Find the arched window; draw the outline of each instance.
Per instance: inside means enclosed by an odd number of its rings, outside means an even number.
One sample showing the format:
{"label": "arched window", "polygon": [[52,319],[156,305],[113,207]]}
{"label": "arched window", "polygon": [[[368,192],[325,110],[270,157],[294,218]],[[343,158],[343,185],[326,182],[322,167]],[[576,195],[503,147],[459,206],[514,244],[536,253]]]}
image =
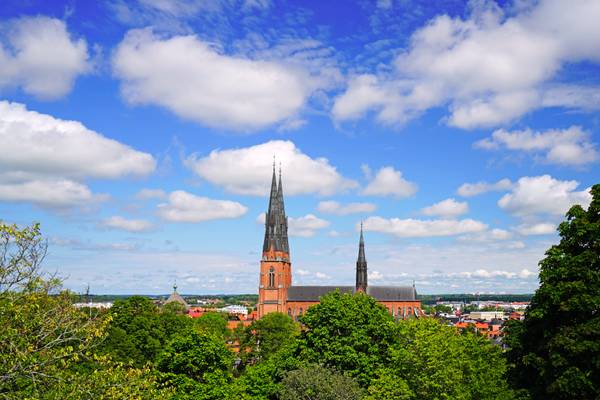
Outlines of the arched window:
{"label": "arched window", "polygon": [[274,267],[271,267],[269,271],[268,277],[269,281],[269,287],[274,287],[275,285],[275,271]]}
{"label": "arched window", "polygon": [[288,316],[292,317],[290,316],[292,316],[292,312],[291,308],[288,308]]}
{"label": "arched window", "polygon": [[303,313],[303,308],[300,308],[299,313],[300,317]]}

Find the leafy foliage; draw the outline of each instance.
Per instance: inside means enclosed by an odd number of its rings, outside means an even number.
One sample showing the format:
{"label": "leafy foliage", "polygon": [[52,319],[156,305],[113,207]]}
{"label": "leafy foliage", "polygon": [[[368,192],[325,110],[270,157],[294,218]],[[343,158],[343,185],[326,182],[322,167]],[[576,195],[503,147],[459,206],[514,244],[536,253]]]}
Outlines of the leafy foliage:
{"label": "leafy foliage", "polygon": [[195,324],[199,329],[218,335],[222,337],[226,337],[229,333],[227,325],[227,315],[223,313],[217,312],[207,312],[195,320]]}
{"label": "leafy foliage", "polygon": [[165,344],[175,335],[190,332],[193,328],[193,321],[186,316],[180,315],[171,309],[161,312],[155,304],[147,298],[140,296],[133,296],[127,299],[115,301],[109,313],[113,321],[108,331],[108,335],[103,346],[104,351],[113,355],[116,359],[126,362],[132,361],[136,365],[141,367],[147,363],[155,361]]}
{"label": "leafy foliage", "polygon": [[600,184],[592,187],[592,201],[587,211],[577,205],[572,207],[566,215],[566,219],[559,227],[561,241],[546,252],[546,256],[540,263],[540,286],[533,298],[522,325],[516,324],[510,327],[508,341],[511,347],[508,356],[511,367],[512,382],[518,387],[529,390],[533,398],[556,399],[594,399],[600,397],[600,191]]}
{"label": "leafy foliage", "polygon": [[282,382],[282,387],[279,398],[282,400],[357,400],[362,398],[363,392],[357,382],[350,378],[330,369],[315,364],[313,365],[308,365],[300,369],[294,370],[287,373]]}
{"label": "leafy foliage", "polygon": [[506,365],[500,349],[481,336],[471,333],[459,334],[454,327],[446,326],[434,319],[405,320],[399,323],[399,339],[392,349],[391,362],[378,371],[378,378],[369,390],[372,395],[378,394],[379,398],[393,398],[393,396],[420,399],[435,399],[439,398],[458,399],[495,399],[510,398],[511,394],[505,379]]}
{"label": "leafy foliage", "polygon": [[241,338],[240,348],[246,353],[246,358],[255,361],[266,360],[285,346],[293,343],[300,331],[298,324],[293,321],[288,315],[281,313],[269,313],[259,320],[255,321],[245,329],[244,333]]}
{"label": "leafy foliage", "polygon": [[10,399],[47,399],[116,398],[161,399],[167,394],[156,386],[146,370],[138,370],[113,362],[107,357],[99,357],[94,353],[111,319],[82,312],[72,306],[72,294],[60,289],[60,280],[53,277],[47,278],[40,273],[40,263],[45,253],[45,246],[37,225],[20,229],[15,226],[0,225],[0,276],[2,280],[0,294],[0,383],[0,397]]}
{"label": "leafy foliage", "polygon": [[390,347],[397,341],[397,326],[389,312],[372,298],[362,293],[354,294],[342,294],[336,291],[322,297],[320,304],[310,307],[301,319],[306,328],[299,338],[298,355],[301,359],[314,363],[321,363],[328,367],[334,368],[355,378],[364,387],[368,386],[377,369],[386,365],[391,361]]}

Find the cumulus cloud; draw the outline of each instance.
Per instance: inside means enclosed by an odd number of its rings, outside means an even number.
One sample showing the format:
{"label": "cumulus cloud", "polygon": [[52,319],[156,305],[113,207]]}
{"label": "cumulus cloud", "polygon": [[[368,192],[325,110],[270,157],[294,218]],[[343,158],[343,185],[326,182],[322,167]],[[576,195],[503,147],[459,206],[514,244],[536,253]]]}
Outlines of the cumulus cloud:
{"label": "cumulus cloud", "polygon": [[495,270],[479,269],[472,272],[464,272],[460,274],[466,278],[478,278],[491,279],[500,277],[510,279],[518,278],[527,279],[538,274],[527,269],[522,269],[521,271],[515,272],[503,270]]}
{"label": "cumulus cloud", "polygon": [[93,194],[89,188],[85,185],[68,179],[46,179],[42,180],[36,179],[24,181],[10,182],[3,182],[0,176],[0,201],[17,202],[28,202],[36,205],[42,207],[60,210],[64,210],[73,207],[88,207],[100,201],[107,199],[107,195],[101,195]]}
{"label": "cumulus cloud", "polygon": [[143,188],[145,189],[141,189],[136,195],[136,198],[143,200],[154,199],[163,199],[167,198],[167,194],[164,190],[160,189],[155,189]]}
{"label": "cumulus cloud", "polygon": [[122,96],[131,104],[155,104],[166,108],[180,116],[212,127],[246,131],[259,129],[295,118],[310,96],[320,86],[308,71],[297,64],[270,60],[251,59],[240,55],[226,55],[194,35],[166,37],[160,37],[149,29],[130,30],[114,52],[113,63],[114,74],[121,80]]}
{"label": "cumulus cloud", "polygon": [[357,213],[370,213],[376,210],[376,205],[371,203],[364,203],[358,202],[354,203],[342,204],[336,201],[320,201],[317,207],[317,210],[322,213],[338,215],[345,215]]}
{"label": "cumulus cloud", "polygon": [[522,235],[542,235],[555,234],[557,229],[557,225],[552,223],[535,223],[531,224],[523,224],[517,227],[516,231]]}
{"label": "cumulus cloud", "polygon": [[456,220],[441,219],[436,220],[403,219],[395,218],[387,219],[377,216],[367,218],[364,222],[364,230],[384,233],[393,235],[399,237],[427,237],[450,236],[468,233],[481,232],[487,229],[487,225],[479,221],[470,219]]}
{"label": "cumulus cloud", "polygon": [[502,179],[495,183],[482,182],[472,183],[466,183],[460,186],[457,190],[457,194],[463,197],[470,197],[492,191],[505,191],[510,190],[513,186],[512,182],[508,179]]}
{"label": "cumulus cloud", "polygon": [[278,163],[282,164],[284,193],[288,195],[315,193],[321,195],[331,195],[335,193],[356,187],[357,183],[340,175],[326,158],[312,158],[300,151],[292,141],[275,140],[261,144],[244,148],[212,151],[208,156],[202,157],[194,153],[186,159],[185,164],[200,177],[233,193],[246,195],[265,196],[269,193],[271,180],[273,156],[275,155]]}
{"label": "cumulus cloud", "polygon": [[460,215],[467,213],[469,209],[467,202],[458,202],[453,198],[449,198],[434,204],[428,207],[423,208],[421,211],[424,215],[433,216],[439,216],[445,218],[454,218]]}
{"label": "cumulus cloud", "polygon": [[324,279],[328,280],[332,278],[331,276],[321,272],[316,272],[315,275],[316,278],[319,279]]}
{"label": "cumulus cloud", "polygon": [[87,128],[79,122],[59,119],[48,115],[29,110],[22,104],[0,101],[0,140],[2,144],[2,151],[0,155],[0,170],[9,171],[15,175],[30,176],[59,175],[76,179],[85,178],[118,178],[128,175],[146,176],[155,170],[156,162],[150,154],[144,153],[102,135]]}
{"label": "cumulus cloud", "polygon": [[373,271],[368,273],[368,280],[371,281],[380,281],[384,279],[384,275],[380,272],[378,271]]}
{"label": "cumulus cloud", "polygon": [[311,237],[315,235],[318,230],[326,228],[330,225],[329,221],[324,220],[319,218],[312,214],[308,214],[299,218],[288,217],[288,221],[289,233],[290,236],[305,237]]}
{"label": "cumulus cloud", "polygon": [[90,71],[86,41],[82,39],[75,39],[69,34],[65,22],[57,19],[40,16],[36,17],[26,17],[10,20],[0,25],[0,89],[15,87],[20,87],[24,92],[46,100],[55,99],[63,96],[70,92],[77,77]]}
{"label": "cumulus cloud", "polygon": [[598,161],[600,155],[595,146],[590,140],[591,135],[578,126],[572,126],[563,130],[549,130],[542,132],[535,132],[530,129],[510,132],[503,129],[497,130],[492,134],[491,138],[486,138],[474,143],[474,147],[489,150],[505,149],[542,155],[545,162],[554,164],[572,166],[580,166]]}
{"label": "cumulus cloud", "polygon": [[[581,96],[560,97],[556,95],[557,88],[552,82],[563,65],[583,61],[600,62],[600,44],[588,38],[600,36],[600,27],[596,22],[600,17],[600,5],[595,2],[580,0],[570,2],[568,8],[559,0],[542,0],[510,16],[504,15],[502,9],[493,2],[477,2],[467,19],[445,15],[437,16],[412,34],[408,49],[401,52],[394,61],[390,72],[358,75],[350,79],[346,91],[336,98],[332,111],[333,118],[340,121],[358,118],[371,110],[379,121],[389,124],[401,123],[431,108],[447,105],[450,112],[447,122],[451,125],[467,129],[478,127],[495,126],[509,122],[536,108],[547,106],[581,107],[596,101],[597,95],[587,101]],[[570,92],[587,88],[569,85]]]}
{"label": "cumulus cloud", "polygon": [[395,170],[393,167],[389,166],[380,168],[378,171],[361,193],[364,195],[379,196],[392,196],[398,198],[409,197],[416,193],[417,189],[417,185],[407,180],[402,176],[402,172]]}
{"label": "cumulus cloud", "polygon": [[149,221],[144,220],[140,219],[127,219],[123,217],[119,216],[113,216],[102,221],[101,226],[106,228],[122,230],[130,232],[141,232],[148,231],[154,228],[154,225]]}
{"label": "cumulus cloud", "polygon": [[0,140],[2,147],[0,154],[0,183],[3,189],[0,200],[13,201],[29,201],[41,206],[52,207],[69,207],[77,204],[84,205],[100,200],[102,196],[93,195],[88,187],[80,182],[85,179],[96,178],[117,179],[126,176],[138,176],[147,175],[155,170],[156,160],[149,154],[141,152],[89,129],[79,122],[63,120],[29,110],[22,104],[0,101]]}
{"label": "cumulus cloud", "polygon": [[581,191],[574,191],[580,184],[576,181],[563,181],[555,179],[548,175],[533,177],[523,177],[519,179],[510,193],[504,195],[498,202],[499,206],[511,214],[523,217],[539,214],[562,215],[573,205],[579,204],[586,208],[592,199],[588,189]]}
{"label": "cumulus cloud", "polygon": [[237,202],[225,200],[216,200],[194,195],[185,191],[179,190],[169,194],[167,203],[162,203],[157,206],[157,215],[165,221],[174,222],[182,222],[193,223],[211,220],[237,218],[243,215],[247,212],[247,207]]}

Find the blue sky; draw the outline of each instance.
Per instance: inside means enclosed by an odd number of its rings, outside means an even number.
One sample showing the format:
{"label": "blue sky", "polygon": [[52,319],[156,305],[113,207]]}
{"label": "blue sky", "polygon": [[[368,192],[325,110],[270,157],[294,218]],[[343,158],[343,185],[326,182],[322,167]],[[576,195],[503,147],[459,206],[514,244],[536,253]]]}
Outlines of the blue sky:
{"label": "blue sky", "polygon": [[420,293],[482,292],[509,293],[532,292],[537,286],[537,264],[547,248],[559,240],[554,230],[571,204],[589,204],[589,186],[599,182],[600,68],[600,3],[589,1],[471,1],[371,1],[344,2],[245,0],[201,1],[164,0],[110,1],[7,1],[0,11],[0,219],[24,225],[39,221],[50,245],[45,268],[63,275],[66,287],[80,292],[89,284],[93,293],[167,293],[175,279],[183,293],[256,293],[263,228],[260,221],[266,208],[273,154],[282,168],[295,284],[353,284],[360,220],[364,220],[370,284],[416,284]]}

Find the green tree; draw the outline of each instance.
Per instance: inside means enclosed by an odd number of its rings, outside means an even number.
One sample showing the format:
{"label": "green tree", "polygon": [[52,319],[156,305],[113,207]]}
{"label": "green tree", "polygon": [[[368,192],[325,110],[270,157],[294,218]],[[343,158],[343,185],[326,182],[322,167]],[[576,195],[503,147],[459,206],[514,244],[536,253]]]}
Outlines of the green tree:
{"label": "green tree", "polygon": [[288,315],[276,312],[267,314],[260,319],[254,322],[246,328],[239,347],[245,352],[248,359],[258,361],[267,359],[278,352],[282,348],[293,342],[300,332],[299,325],[292,320]]}
{"label": "green tree", "polygon": [[154,362],[165,344],[174,336],[190,332],[193,328],[193,321],[185,315],[180,315],[168,308],[161,311],[150,299],[140,296],[133,296],[124,300],[116,300],[109,313],[112,322],[108,330],[108,335],[102,347],[105,352],[112,354],[115,359],[122,361],[133,361],[139,368],[148,362]]}
{"label": "green tree", "polygon": [[231,369],[233,362],[233,355],[226,347],[222,338],[216,335],[204,332],[192,332],[185,335],[177,336],[168,343],[158,359],[157,364],[159,371],[163,372],[161,379],[165,384],[178,392],[178,398],[203,399],[211,399],[218,400],[239,398],[239,386],[234,385]]}
{"label": "green tree", "polygon": [[369,384],[377,369],[390,362],[390,346],[397,341],[397,326],[387,309],[376,302],[373,298],[362,293],[353,294],[345,294],[335,291],[322,297],[320,303],[309,308],[300,321],[306,326],[299,338],[298,355],[300,359],[334,368],[357,379],[360,384],[365,387]]}
{"label": "green tree", "polygon": [[362,398],[363,391],[356,381],[349,377],[317,364],[313,364],[287,373],[282,382],[282,386],[279,395],[280,400],[357,400]]}
{"label": "green tree", "polygon": [[506,363],[499,348],[483,337],[469,333],[460,335],[454,327],[447,326],[434,319],[427,318],[415,320],[399,321],[398,341],[391,350],[391,361],[380,368],[369,389],[370,398],[375,399],[407,398],[414,399],[509,399],[512,395],[506,381]]}
{"label": "green tree", "polygon": [[540,262],[539,286],[525,315],[522,325],[516,324],[510,328],[507,343],[512,346],[507,355],[511,366],[511,380],[517,388],[527,389],[535,399],[598,399],[600,395],[600,184],[591,188],[592,200],[587,210],[578,205],[574,206],[567,212],[565,221],[561,223],[558,230],[561,238],[560,243],[551,247],[546,253],[546,257]]}
{"label": "green tree", "polygon": [[103,331],[103,322],[97,319],[92,319],[72,306],[70,293],[61,290],[60,280],[53,278],[45,279],[40,270],[46,247],[38,225],[27,227],[21,229],[14,225],[0,224],[0,397],[23,392],[36,394],[45,389],[48,384],[57,380],[63,369],[83,358],[101,336]]}
{"label": "green tree", "polygon": [[80,311],[72,306],[73,294],[61,289],[61,282],[58,278],[45,276],[39,271],[47,248],[38,225],[23,228],[0,224],[0,340],[0,398],[13,399],[76,399],[92,398],[113,399],[129,398],[136,399],[168,399],[169,393],[158,388],[148,370],[138,370],[113,362],[107,357],[98,356],[93,352],[105,334],[105,328],[111,317],[103,319],[103,315]]}
{"label": "green tree", "polygon": [[225,313],[215,312],[207,312],[195,320],[196,325],[199,329],[224,337],[228,336],[229,331],[228,326],[228,318]]}

